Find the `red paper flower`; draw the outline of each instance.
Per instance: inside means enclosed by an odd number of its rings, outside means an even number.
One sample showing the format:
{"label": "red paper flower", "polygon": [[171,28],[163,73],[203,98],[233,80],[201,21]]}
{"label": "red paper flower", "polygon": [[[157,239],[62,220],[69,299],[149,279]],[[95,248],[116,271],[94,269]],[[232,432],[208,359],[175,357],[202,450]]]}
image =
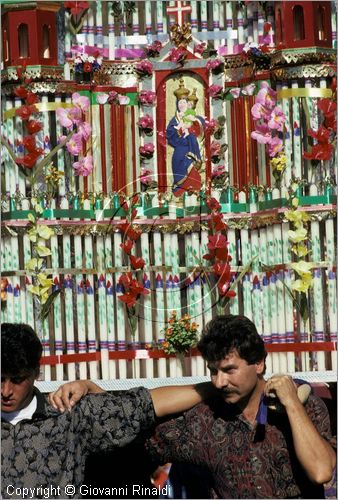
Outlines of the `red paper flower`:
{"label": "red paper flower", "polygon": [[321,126],[317,131],[313,131],[312,129],[309,130],[308,135],[314,138],[320,143],[324,144],[328,144],[330,137],[330,132],[323,126]]}
{"label": "red paper flower", "polygon": [[38,157],[42,155],[42,150],[40,149],[33,152],[31,152],[26,155],[22,158],[16,160],[16,163],[30,169],[36,164]]}
{"label": "red paper flower", "polygon": [[139,269],[143,269],[145,265],[145,262],[143,258],[138,257],[131,255],[130,256],[130,262],[133,269],[135,270]]}
{"label": "red paper flower", "polygon": [[75,16],[76,15],[80,14],[85,10],[89,8],[89,2],[85,1],[68,1],[64,2],[64,8],[70,10],[71,14]]}
{"label": "red paper flower", "polygon": [[34,134],[40,131],[43,127],[42,123],[39,122],[35,120],[28,120],[26,124],[27,132],[28,130],[29,134]]}
{"label": "red paper flower", "polygon": [[139,230],[134,230],[130,224],[130,223],[127,222],[119,226],[122,231],[124,232],[125,236],[128,236],[131,240],[136,241],[140,236],[142,232]]}
{"label": "red paper flower", "polygon": [[93,68],[92,64],[89,62],[84,62],[83,65],[83,71],[84,73],[88,73],[92,72]]}
{"label": "red paper flower", "polygon": [[22,99],[26,99],[28,91],[27,90],[25,87],[20,86],[20,87],[15,88],[14,92],[16,96]]}
{"label": "red paper flower", "polygon": [[227,227],[223,220],[223,215],[220,213],[212,213],[211,216],[211,218],[208,223],[211,230],[213,229],[216,231],[218,231],[225,230]]}
{"label": "red paper flower", "polygon": [[120,246],[127,255],[130,255],[131,253],[131,251],[134,245],[134,242],[131,240],[126,240],[125,242],[120,244]]}
{"label": "red paper flower", "polygon": [[36,151],[36,138],[32,135],[28,135],[26,136],[25,136],[22,142],[24,146],[29,152],[33,152]]}
{"label": "red paper flower", "polygon": [[38,98],[37,94],[31,93],[33,92],[28,92],[26,99],[26,104],[31,105],[36,103],[39,102],[39,98]]}
{"label": "red paper flower", "polygon": [[38,112],[38,109],[33,105],[24,105],[19,108],[16,109],[15,114],[16,116],[20,116],[22,120],[28,120],[31,115]]}
{"label": "red paper flower", "polygon": [[312,151],[309,153],[304,153],[303,156],[305,159],[310,160],[314,159],[315,160],[319,160],[323,161],[330,160],[332,156],[333,152],[334,149],[332,144],[326,144],[320,143],[318,144],[317,144],[312,147]]}
{"label": "red paper flower", "polygon": [[209,209],[213,211],[217,211],[221,209],[221,206],[218,201],[214,198],[210,198],[206,200],[206,203]]}

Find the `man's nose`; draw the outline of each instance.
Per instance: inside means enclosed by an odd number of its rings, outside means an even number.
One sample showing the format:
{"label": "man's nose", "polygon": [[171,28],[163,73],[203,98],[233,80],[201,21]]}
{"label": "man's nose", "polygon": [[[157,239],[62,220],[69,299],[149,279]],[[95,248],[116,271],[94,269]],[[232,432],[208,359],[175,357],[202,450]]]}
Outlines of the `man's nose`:
{"label": "man's nose", "polygon": [[217,389],[221,389],[227,386],[228,384],[228,382],[227,375],[221,371],[218,371],[214,378],[214,384]]}
{"label": "man's nose", "polygon": [[2,397],[8,398],[9,397],[13,394],[13,385],[11,381],[10,380],[6,380],[1,382],[1,393]]}

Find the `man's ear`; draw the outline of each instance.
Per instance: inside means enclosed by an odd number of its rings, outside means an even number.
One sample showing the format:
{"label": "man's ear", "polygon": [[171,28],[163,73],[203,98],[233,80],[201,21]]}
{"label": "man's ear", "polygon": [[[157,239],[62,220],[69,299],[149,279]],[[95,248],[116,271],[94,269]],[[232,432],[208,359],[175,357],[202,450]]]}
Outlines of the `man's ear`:
{"label": "man's ear", "polygon": [[265,359],[262,359],[262,360],[255,363],[256,369],[257,376],[258,375],[263,375],[265,371]]}

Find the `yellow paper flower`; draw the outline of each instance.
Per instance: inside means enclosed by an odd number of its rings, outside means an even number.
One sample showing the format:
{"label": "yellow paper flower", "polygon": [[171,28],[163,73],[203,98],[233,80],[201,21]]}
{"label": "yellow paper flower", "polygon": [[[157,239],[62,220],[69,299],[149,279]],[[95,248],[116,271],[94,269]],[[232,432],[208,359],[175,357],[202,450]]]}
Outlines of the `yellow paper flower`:
{"label": "yellow paper flower", "polygon": [[289,240],[293,243],[298,243],[306,239],[307,239],[307,231],[304,227],[300,227],[295,231],[289,230],[288,232],[288,236]]}
{"label": "yellow paper flower", "polygon": [[294,291],[306,293],[311,285],[312,285],[312,278],[311,280],[297,279],[297,280],[293,282],[291,286]]}
{"label": "yellow paper flower", "polygon": [[306,212],[299,210],[289,210],[285,212],[285,218],[291,222],[298,228],[301,226],[303,222],[306,222],[310,220],[310,217],[307,212]]}
{"label": "yellow paper flower", "polygon": [[285,155],[281,155],[271,159],[270,162],[271,168],[279,172],[284,172],[287,162],[287,158]]}
{"label": "yellow paper flower", "polygon": [[307,255],[309,251],[307,247],[304,244],[300,243],[299,244],[292,246],[292,252],[298,256],[299,257],[303,257]]}
{"label": "yellow paper flower", "polygon": [[311,275],[310,271],[315,267],[315,264],[310,262],[307,262],[303,260],[301,260],[301,261],[293,263],[290,264],[290,267],[301,276],[305,274],[305,275],[310,273],[310,277]]}

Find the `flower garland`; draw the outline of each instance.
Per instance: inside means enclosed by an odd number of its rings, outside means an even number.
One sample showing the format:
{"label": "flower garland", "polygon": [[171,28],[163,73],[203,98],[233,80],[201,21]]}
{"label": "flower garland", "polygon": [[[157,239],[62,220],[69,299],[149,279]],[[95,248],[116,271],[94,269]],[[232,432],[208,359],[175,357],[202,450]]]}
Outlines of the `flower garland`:
{"label": "flower garland", "polygon": [[131,197],[129,206],[125,198],[121,197],[120,201],[120,205],[127,213],[126,221],[119,226],[124,235],[124,240],[120,245],[130,264],[132,271],[124,272],[120,277],[118,283],[120,288],[123,293],[117,297],[126,305],[129,325],[131,333],[135,334],[137,328],[139,299],[143,295],[151,293],[138,278],[137,272],[143,270],[146,261],[141,257],[137,257],[131,253],[138,239],[140,238],[142,231],[133,228],[132,224],[137,214],[136,206],[139,200],[138,194]]}
{"label": "flower garland", "polygon": [[[211,264],[212,264],[213,274],[217,281],[217,290],[221,307],[224,307],[228,299],[236,296],[236,292],[232,288],[230,263],[232,259],[228,251],[228,241],[225,233],[227,226],[223,220],[224,216],[221,212],[221,206],[215,198],[211,197],[206,199],[206,205],[212,213],[208,222],[210,233],[208,237],[208,243],[207,245],[209,252],[202,257]],[[211,274],[205,273],[206,277],[212,278]],[[209,279],[209,285],[211,289],[211,283]]]}
{"label": "flower garland", "polygon": [[336,78],[333,78],[331,86],[333,94],[331,99],[327,98],[318,100],[317,107],[321,113],[322,117],[322,123],[317,131],[310,129],[307,134],[318,142],[313,145],[311,151],[303,153],[303,158],[308,160],[327,161],[332,158],[336,145],[337,122],[336,121],[337,106],[336,101]]}
{"label": "flower garland", "polygon": [[298,182],[293,182],[289,189],[289,202],[290,208],[286,211],[284,215],[291,225],[291,230],[288,231],[288,238],[292,245],[291,250],[297,260],[289,266],[294,270],[297,279],[291,283],[292,290],[300,294],[299,300],[294,296],[295,303],[297,304],[301,315],[305,322],[308,317],[308,312],[307,295],[308,289],[313,285],[312,270],[315,266],[314,263],[309,262],[304,259],[309,253],[309,243],[308,224],[310,217],[308,213],[298,209],[299,201],[298,191],[299,187]]}
{"label": "flower garland", "polygon": [[286,157],[284,153],[283,133],[284,125],[286,118],[281,108],[276,104],[277,100],[277,93],[269,86],[268,82],[262,81],[260,87],[260,89],[256,97],[255,103],[250,111],[255,122],[255,130],[251,133],[251,137],[259,143],[267,145],[267,151],[270,158],[270,164],[277,183],[280,183],[282,175],[286,167]]}
{"label": "flower garland", "polygon": [[[89,123],[83,120],[83,114],[87,112],[90,106],[90,102],[87,96],[82,96],[78,93],[72,93],[72,103],[74,106],[70,108],[58,108],[56,111],[56,116],[61,126],[69,131],[72,130],[72,135],[66,143],[66,148],[69,154],[74,157],[80,157],[77,161],[72,164],[75,171],[75,175],[81,175],[85,177],[91,173],[93,169],[93,157],[85,151],[85,155],[82,155],[83,146],[83,142],[87,142],[90,138],[91,134],[91,127]],[[58,142],[65,142],[68,137],[61,136]]]}
{"label": "flower garland", "polygon": [[47,315],[54,299],[55,299],[59,292],[51,294],[49,293],[53,284],[53,279],[48,277],[45,270],[47,266],[46,259],[51,254],[51,250],[46,246],[46,242],[55,234],[54,230],[46,225],[39,224],[38,220],[44,210],[37,199],[33,197],[31,201],[33,208],[33,213],[28,213],[28,219],[30,223],[28,227],[27,235],[32,243],[32,253],[33,257],[26,262],[25,269],[32,274],[32,284],[26,285],[27,291],[31,293],[35,296],[35,304],[39,313],[40,319],[44,319]]}

